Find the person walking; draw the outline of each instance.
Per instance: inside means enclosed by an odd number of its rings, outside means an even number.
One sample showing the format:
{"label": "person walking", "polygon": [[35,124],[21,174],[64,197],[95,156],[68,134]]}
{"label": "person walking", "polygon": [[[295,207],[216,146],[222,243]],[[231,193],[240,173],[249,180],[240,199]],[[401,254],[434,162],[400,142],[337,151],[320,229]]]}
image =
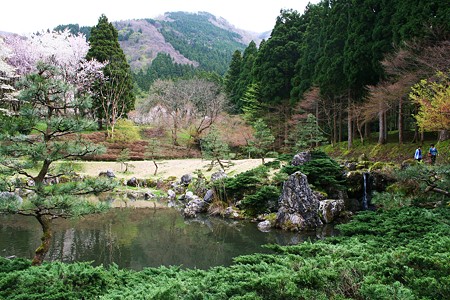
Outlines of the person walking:
{"label": "person walking", "polygon": [[434,165],[436,161],[436,158],[438,154],[438,150],[435,148],[434,144],[431,144],[431,146],[429,150],[429,153],[428,153],[430,157],[431,161],[431,165]]}
{"label": "person walking", "polygon": [[421,162],[422,160],[422,153],[421,146],[418,146],[415,152],[414,157],[418,162]]}

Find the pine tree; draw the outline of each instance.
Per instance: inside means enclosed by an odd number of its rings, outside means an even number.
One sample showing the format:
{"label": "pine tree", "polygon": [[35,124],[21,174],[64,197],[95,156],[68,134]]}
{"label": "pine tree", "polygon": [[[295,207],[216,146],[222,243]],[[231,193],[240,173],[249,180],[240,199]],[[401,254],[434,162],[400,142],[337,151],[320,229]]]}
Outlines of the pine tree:
{"label": "pine tree", "polygon": [[240,51],[236,50],[233,55],[230,64],[229,69],[225,77],[225,91],[232,104],[236,107],[233,108],[237,113],[238,109],[237,107],[239,99],[239,96],[237,92],[237,87],[239,76],[241,72],[242,66],[242,56]]}
{"label": "pine tree", "polygon": [[229,155],[230,151],[228,144],[222,140],[219,132],[215,126],[212,126],[209,132],[202,141],[201,147],[202,149],[202,154],[205,159],[211,159],[210,169],[212,169],[216,161],[222,169],[225,169],[223,164],[222,159],[226,159]]}
{"label": "pine tree", "polygon": [[298,123],[296,129],[293,134],[293,138],[295,142],[294,152],[299,152],[306,149],[310,149],[315,147],[318,143],[327,141],[323,134],[317,122],[316,117],[312,114],[308,114],[306,119],[303,121]]}
{"label": "pine tree", "polygon": [[105,82],[98,82],[96,88],[96,93],[94,97],[94,113],[100,125],[104,119],[107,124],[113,126],[118,119],[125,116],[130,111],[134,109],[135,99],[133,92],[133,86],[132,77],[129,64],[127,63],[125,55],[118,41],[118,33],[114,26],[110,23],[105,15],[101,15],[97,25],[92,28],[89,40],[91,46],[85,58],[90,59],[94,58],[101,62],[108,62],[103,71],[106,78]]}
{"label": "pine tree", "polygon": [[[76,116],[73,112],[84,108],[89,105],[88,99],[71,98],[69,91],[73,91],[75,87],[62,79],[61,72],[56,67],[41,63],[37,65],[37,71],[27,76],[21,86],[20,99],[24,104],[18,115],[9,116],[10,122],[0,123],[0,141],[0,158],[0,214],[17,214],[34,217],[41,226],[43,235],[41,239],[42,243],[36,250],[32,265],[41,265],[50,247],[52,235],[52,221],[57,218],[67,218],[99,212],[107,207],[103,205],[98,205],[80,197],[92,193],[96,193],[112,189],[114,185],[110,180],[92,179],[62,183],[57,179],[68,173],[54,168],[56,162],[101,153],[104,148],[82,139],[81,132],[92,129],[95,124]],[[26,198],[22,199],[14,193],[19,190],[28,190]]]}
{"label": "pine tree", "polygon": [[261,159],[263,165],[265,162],[265,158],[270,148],[273,144],[275,139],[270,130],[266,124],[262,119],[258,119],[253,123],[253,127],[255,131],[253,140],[249,141],[248,151],[252,154]]}

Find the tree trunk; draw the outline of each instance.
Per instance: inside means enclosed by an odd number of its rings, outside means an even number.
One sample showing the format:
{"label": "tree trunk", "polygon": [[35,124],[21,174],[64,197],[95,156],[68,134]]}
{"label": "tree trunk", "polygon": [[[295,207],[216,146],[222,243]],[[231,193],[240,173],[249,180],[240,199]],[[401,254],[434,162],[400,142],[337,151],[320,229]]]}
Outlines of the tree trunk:
{"label": "tree trunk", "polygon": [[332,145],[334,146],[337,142],[338,137],[337,130],[337,115],[335,109],[336,105],[334,105],[333,116],[333,132]]}
{"label": "tree trunk", "polygon": [[364,125],[364,138],[368,140],[369,140],[370,136],[370,127],[369,122],[366,122]]}
{"label": "tree trunk", "polygon": [[386,124],[385,120],[386,116],[384,111],[380,109],[379,114],[379,138],[378,143],[381,144],[385,144],[386,142],[386,136],[385,131],[386,133],[386,127],[385,129]]}
{"label": "tree trunk", "polygon": [[156,175],[158,170],[158,166],[155,160],[153,160],[153,162],[155,166],[155,170],[154,175]]}
{"label": "tree trunk", "polygon": [[348,99],[348,116],[347,121],[348,131],[348,149],[350,150],[353,146],[353,128],[352,123],[351,104],[351,99],[349,94]]}
{"label": "tree trunk", "polygon": [[404,129],[403,124],[403,97],[400,97],[399,101],[398,114],[398,136],[400,146],[402,144],[403,144]]}
{"label": "tree trunk", "polygon": [[38,175],[32,179],[34,180],[36,184],[41,183],[44,181],[45,177],[47,174],[50,166],[52,162],[48,160],[44,160],[40,171]]}
{"label": "tree trunk", "polygon": [[36,215],[36,219],[38,220],[41,225],[43,233],[43,234],[41,238],[41,245],[36,249],[34,259],[33,257],[32,264],[33,266],[37,266],[41,265],[45,257],[49,250],[52,237],[51,220],[48,216],[38,215]]}
{"label": "tree trunk", "polygon": [[440,141],[444,141],[450,139],[450,131],[448,130],[440,130],[438,134],[438,140]]}
{"label": "tree trunk", "polygon": [[339,126],[338,141],[341,142],[342,142],[342,113],[341,104],[339,107]]}

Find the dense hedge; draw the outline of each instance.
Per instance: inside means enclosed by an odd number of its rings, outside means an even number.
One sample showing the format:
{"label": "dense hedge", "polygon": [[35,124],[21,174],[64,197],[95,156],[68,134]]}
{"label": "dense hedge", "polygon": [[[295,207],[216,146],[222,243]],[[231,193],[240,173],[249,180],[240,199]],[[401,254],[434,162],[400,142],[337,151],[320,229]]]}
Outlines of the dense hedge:
{"label": "dense hedge", "polygon": [[0,299],[236,299],[418,299],[446,299],[450,293],[450,209],[429,210],[411,207],[385,212],[362,212],[349,223],[340,226],[341,236],[316,242],[307,242],[294,246],[270,246],[277,254],[256,254],[235,258],[235,264],[229,267],[216,267],[208,270],[182,269],[175,267],[148,268],[141,271],[121,270],[116,267],[94,267],[86,263],[65,264],[61,263],[47,263],[40,267],[28,267],[24,260],[14,260],[0,259]]}

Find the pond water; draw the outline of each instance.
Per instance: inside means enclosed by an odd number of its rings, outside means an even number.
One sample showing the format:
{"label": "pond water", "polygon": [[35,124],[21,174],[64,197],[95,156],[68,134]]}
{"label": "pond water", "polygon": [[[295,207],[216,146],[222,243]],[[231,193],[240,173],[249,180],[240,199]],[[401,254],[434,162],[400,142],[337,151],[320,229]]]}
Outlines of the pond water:
{"label": "pond water", "polygon": [[[315,239],[334,234],[334,229],[330,226],[319,231],[300,234],[275,230],[265,233],[258,230],[255,223],[208,217],[186,220],[174,209],[113,209],[104,214],[88,216],[77,220],[55,220],[54,236],[50,251],[45,260],[69,262],[80,261],[90,261],[95,265],[116,263],[120,268],[140,270],[145,267],[154,267],[175,265],[185,268],[206,269],[213,266],[226,266],[232,263],[233,257],[255,253],[271,253],[261,245],[270,244],[291,245],[310,239]],[[37,221],[33,217],[13,216],[0,216],[0,255],[5,257],[14,255],[17,257],[32,258],[34,250],[40,245],[41,229]]]}

